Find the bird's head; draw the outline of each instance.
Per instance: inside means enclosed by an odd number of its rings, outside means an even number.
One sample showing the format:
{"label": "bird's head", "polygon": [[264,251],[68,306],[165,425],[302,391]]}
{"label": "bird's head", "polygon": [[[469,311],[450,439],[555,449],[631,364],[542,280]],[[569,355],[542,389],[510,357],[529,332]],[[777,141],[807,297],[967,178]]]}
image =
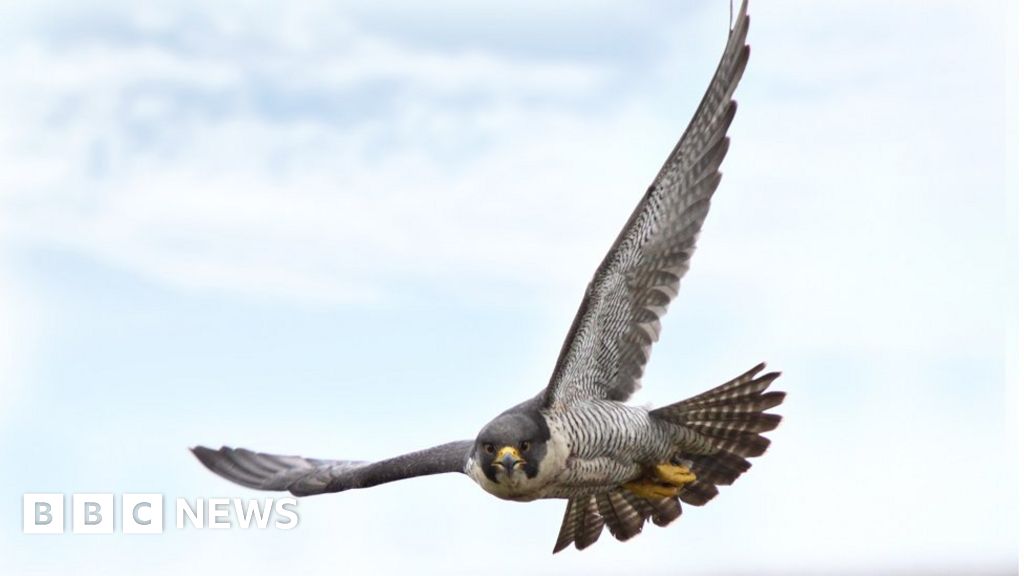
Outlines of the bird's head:
{"label": "bird's head", "polygon": [[485,426],[477,436],[475,448],[475,458],[487,479],[498,484],[507,484],[516,479],[530,479],[536,476],[546,451],[550,433],[542,416],[538,413],[511,412],[500,415]]}

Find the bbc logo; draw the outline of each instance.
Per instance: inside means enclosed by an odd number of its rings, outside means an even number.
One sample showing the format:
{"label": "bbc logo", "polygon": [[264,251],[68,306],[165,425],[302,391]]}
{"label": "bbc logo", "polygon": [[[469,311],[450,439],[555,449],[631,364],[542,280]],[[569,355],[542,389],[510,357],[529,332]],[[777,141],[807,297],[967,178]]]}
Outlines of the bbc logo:
{"label": "bbc logo", "polygon": [[[298,525],[297,500],[293,497],[253,499],[231,498],[197,498],[193,501],[178,496],[167,511],[176,520],[169,525],[182,530],[187,524],[196,529],[250,528],[292,530]],[[111,493],[76,493],[71,496],[70,521],[73,534],[113,534],[118,513],[115,509],[115,495]],[[127,534],[161,534],[164,530],[164,498],[161,494],[143,493],[123,493],[120,497],[120,531]],[[23,495],[23,532],[27,534],[63,534],[67,524],[65,510],[66,496],[60,493],[31,493]]]}
{"label": "bbc logo", "polygon": [[[112,534],[114,530],[114,495],[110,493],[77,493],[72,495],[71,517],[73,534]],[[23,532],[27,534],[63,534],[65,528],[64,505],[64,493],[30,493],[23,495]],[[159,494],[136,494],[126,493],[121,495],[121,531],[126,534],[159,534],[163,532],[163,496]]]}

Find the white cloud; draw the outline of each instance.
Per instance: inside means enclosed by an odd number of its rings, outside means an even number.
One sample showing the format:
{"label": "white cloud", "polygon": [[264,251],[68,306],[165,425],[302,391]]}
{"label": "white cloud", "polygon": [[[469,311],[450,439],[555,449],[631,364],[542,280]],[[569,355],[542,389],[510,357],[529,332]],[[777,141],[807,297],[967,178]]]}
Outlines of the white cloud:
{"label": "white cloud", "polygon": [[[397,278],[444,283],[456,276],[483,286],[506,285],[530,292],[556,285],[579,290],[689,113],[608,84],[610,77],[592,63],[531,61],[476,51],[416,50],[362,33],[337,14],[326,17],[321,6],[260,17],[217,7],[189,25],[207,36],[187,36],[180,13],[138,13],[136,34],[185,34],[189,51],[152,43],[104,44],[101,37],[68,47],[27,37],[14,43],[11,73],[2,82],[6,129],[0,135],[6,215],[13,240],[58,244],[177,287],[292,299],[366,302]],[[720,272],[747,269],[753,248],[737,214],[772,215],[778,223],[758,233],[765,264],[795,264],[823,281],[792,285],[791,274],[768,274],[763,297],[809,303],[822,294],[820,321],[845,323],[868,307],[922,296],[949,308],[950,293],[908,286],[914,279],[942,274],[943,262],[927,251],[936,242],[962,265],[974,255],[943,237],[947,228],[905,220],[931,200],[956,201],[955,190],[925,175],[934,159],[962,151],[941,136],[972,137],[971,127],[935,118],[945,104],[985,108],[961,91],[932,95],[914,110],[930,77],[953,63],[975,65],[955,45],[918,64],[918,52],[935,50],[922,31],[910,31],[922,49],[900,52],[901,41],[882,26],[869,46],[850,45],[843,34],[812,38],[825,52],[821,62],[800,57],[815,50],[785,39],[756,48],[750,75],[789,81],[787,94],[774,98],[759,85],[741,87],[736,149],[727,161],[724,191],[712,217],[710,233],[720,247],[702,246],[696,265]],[[615,88],[621,101],[613,110],[601,110],[592,93]],[[853,287],[859,292],[841,307],[826,300]],[[653,64],[660,77],[680,65],[675,59]],[[946,220],[962,211],[937,206],[927,212]],[[808,151],[809,142],[828,142],[828,150]],[[978,288],[965,287],[958,297],[977,298]],[[947,74],[938,87],[960,87]],[[916,264],[886,249],[915,254]],[[988,224],[967,221],[967,234]],[[776,26],[772,12],[755,15]],[[742,233],[730,239],[713,227]],[[796,136],[776,145],[780,132]],[[836,235],[837,224],[857,227]],[[394,98],[383,113],[374,106]],[[375,82],[393,81],[375,93]],[[697,101],[690,94],[672,100]]]}
{"label": "white cloud", "polygon": [[[276,37],[261,38],[277,50],[269,63],[176,51],[153,44],[123,45],[97,43],[56,47],[28,38],[14,44],[11,73],[2,80],[6,128],[0,137],[8,230],[14,240],[64,246],[170,284],[299,299],[360,300],[379,289],[373,275],[427,277],[487,268],[495,262],[511,264],[507,278],[529,278],[545,268],[524,259],[520,246],[551,244],[559,234],[555,228],[536,235],[535,212],[570,207],[569,198],[555,193],[566,173],[585,176],[572,184],[586,188],[590,159],[610,165],[616,151],[585,146],[602,130],[556,99],[578,100],[603,87],[602,73],[589,64],[520,61],[476,52],[451,54],[416,52],[381,39],[348,34],[344,46],[336,47],[326,38],[305,35],[298,49]],[[394,103],[385,114],[372,112],[375,95],[360,92],[382,80],[393,81]],[[280,118],[265,108],[301,106],[310,93],[323,109]],[[331,121],[338,113],[347,116],[340,126]],[[312,53],[314,65],[298,66]],[[275,84],[268,92],[255,84]]]}

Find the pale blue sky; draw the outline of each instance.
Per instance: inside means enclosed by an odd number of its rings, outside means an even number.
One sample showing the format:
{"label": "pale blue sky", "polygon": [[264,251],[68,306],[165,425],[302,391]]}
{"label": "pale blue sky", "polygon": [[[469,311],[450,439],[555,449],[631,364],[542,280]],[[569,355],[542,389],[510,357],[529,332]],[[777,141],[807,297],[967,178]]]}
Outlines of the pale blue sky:
{"label": "pale blue sky", "polygon": [[300,501],[301,526],[294,531],[169,531],[159,537],[22,536],[19,524],[22,492],[161,492],[169,496],[255,496],[206,472],[185,449],[201,442],[320,457],[375,459],[474,434],[494,414],[542,388],[589,276],[693,112],[725,43],[727,2],[403,3],[206,3],[32,2],[0,7],[0,353],[0,552],[4,573],[160,574],[281,571],[306,574],[455,572],[616,573],[633,566],[651,573],[749,573],[1013,570],[1017,553],[1016,338],[1016,100],[1013,2],[851,2],[753,2],[748,65],[723,178],[683,290],[668,316],[637,403],[659,405],[697,393],[763,361],[785,373],[777,386],[790,392],[771,451],[712,503],[622,545],[607,535],[588,551],[549,555],[562,513],[562,502],[516,504],[493,499],[462,476],[442,476]]}

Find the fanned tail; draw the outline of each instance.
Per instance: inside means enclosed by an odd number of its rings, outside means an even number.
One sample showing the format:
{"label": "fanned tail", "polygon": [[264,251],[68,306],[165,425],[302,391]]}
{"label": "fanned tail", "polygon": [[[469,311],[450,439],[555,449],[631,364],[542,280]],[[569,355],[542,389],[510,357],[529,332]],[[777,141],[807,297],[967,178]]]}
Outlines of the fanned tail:
{"label": "fanned tail", "polygon": [[697,477],[696,481],[686,486],[679,494],[682,501],[692,505],[703,505],[718,494],[717,485],[730,485],[751,466],[747,458],[763,455],[771,440],[760,434],[777,428],[782,416],[764,412],[784,402],[785,393],[778,391],[765,392],[780,375],[779,371],[760,374],[766,366],[762,363],[729,382],[689,399],[654,410],[650,414],[654,417],[700,433],[713,452],[707,454],[681,454],[679,458],[691,461],[690,469]]}

